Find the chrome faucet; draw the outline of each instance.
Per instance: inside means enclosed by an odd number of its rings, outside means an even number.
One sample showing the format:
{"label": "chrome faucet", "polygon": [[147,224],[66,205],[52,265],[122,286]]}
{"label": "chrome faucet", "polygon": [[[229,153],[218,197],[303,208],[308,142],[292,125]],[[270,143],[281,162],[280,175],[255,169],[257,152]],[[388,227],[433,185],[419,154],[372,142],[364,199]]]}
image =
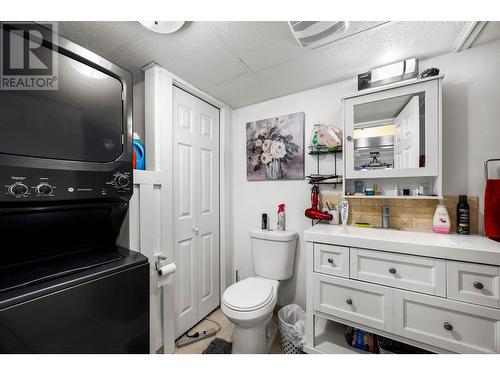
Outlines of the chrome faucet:
{"label": "chrome faucet", "polygon": [[382,206],[381,209],[381,218],[382,228],[387,229],[389,228],[389,220],[390,216],[389,211],[389,207],[387,206]]}

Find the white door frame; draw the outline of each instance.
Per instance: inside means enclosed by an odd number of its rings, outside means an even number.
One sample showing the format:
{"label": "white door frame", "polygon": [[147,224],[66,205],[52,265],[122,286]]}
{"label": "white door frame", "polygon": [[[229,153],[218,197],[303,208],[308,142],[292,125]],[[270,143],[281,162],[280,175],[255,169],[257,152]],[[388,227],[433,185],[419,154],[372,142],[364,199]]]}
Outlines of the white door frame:
{"label": "white door frame", "polygon": [[[234,282],[234,259],[232,247],[232,210],[231,173],[232,168],[231,155],[232,148],[231,135],[231,108],[224,103],[214,98],[163,68],[154,62],[144,67],[146,83],[145,88],[146,122],[161,124],[162,132],[162,138],[172,140],[173,122],[172,110],[173,100],[173,87],[175,86],[218,108],[220,112],[219,174],[220,198],[220,297],[226,288]],[[166,191],[165,198],[168,202],[169,212],[173,212],[173,187],[172,183],[173,177],[173,146],[172,142],[165,142],[161,144],[162,150],[152,149],[149,146],[155,144],[154,140],[155,134],[146,132],[145,142],[148,146],[148,153],[155,155],[155,160],[160,160],[161,165],[155,165],[154,169],[162,171],[163,180],[166,185]],[[163,250],[169,260],[173,260],[173,220],[171,215],[167,215],[166,226],[162,232],[168,248]],[[173,335],[164,323],[164,339]],[[164,301],[164,307],[174,302]]]}

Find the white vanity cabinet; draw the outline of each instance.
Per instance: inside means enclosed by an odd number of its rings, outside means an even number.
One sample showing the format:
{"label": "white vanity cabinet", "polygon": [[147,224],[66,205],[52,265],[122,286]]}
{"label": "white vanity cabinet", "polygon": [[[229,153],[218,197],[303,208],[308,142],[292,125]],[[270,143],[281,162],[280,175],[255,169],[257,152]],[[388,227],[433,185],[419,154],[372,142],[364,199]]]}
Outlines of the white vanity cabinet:
{"label": "white vanity cabinet", "polygon": [[500,353],[500,244],[481,236],[438,235],[433,233],[403,232],[378,229],[364,229],[319,224],[305,231],[307,258],[307,323],[305,351],[309,353],[364,353],[347,345],[344,335],[347,325],[438,353]]}

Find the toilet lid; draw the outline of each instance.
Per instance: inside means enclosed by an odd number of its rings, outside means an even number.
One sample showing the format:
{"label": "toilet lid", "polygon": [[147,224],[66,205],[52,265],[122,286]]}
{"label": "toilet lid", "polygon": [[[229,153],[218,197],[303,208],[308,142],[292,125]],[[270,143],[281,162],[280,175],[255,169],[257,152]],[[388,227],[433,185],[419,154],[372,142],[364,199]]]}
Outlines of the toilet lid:
{"label": "toilet lid", "polygon": [[252,311],[268,304],[273,297],[273,285],[268,281],[254,277],[250,277],[232,285],[223,293],[223,302],[232,309],[239,311]]}

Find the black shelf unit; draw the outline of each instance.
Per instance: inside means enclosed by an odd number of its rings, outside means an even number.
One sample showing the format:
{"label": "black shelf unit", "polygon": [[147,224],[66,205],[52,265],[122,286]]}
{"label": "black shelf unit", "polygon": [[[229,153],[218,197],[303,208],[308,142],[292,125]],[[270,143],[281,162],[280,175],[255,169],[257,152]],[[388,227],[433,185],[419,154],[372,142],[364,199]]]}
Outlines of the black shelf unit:
{"label": "black shelf unit", "polygon": [[[313,174],[306,176],[309,184],[316,185],[333,185],[334,188],[343,181],[342,176],[339,176],[337,172],[337,154],[342,153],[342,149],[343,148],[339,147],[333,150],[323,149],[324,150],[319,150],[312,148],[315,146],[309,146],[309,155],[313,155],[317,156],[317,174]],[[334,170],[333,174],[320,174],[320,155],[327,155],[329,154],[334,155]],[[334,179],[336,181],[327,181]]]}

